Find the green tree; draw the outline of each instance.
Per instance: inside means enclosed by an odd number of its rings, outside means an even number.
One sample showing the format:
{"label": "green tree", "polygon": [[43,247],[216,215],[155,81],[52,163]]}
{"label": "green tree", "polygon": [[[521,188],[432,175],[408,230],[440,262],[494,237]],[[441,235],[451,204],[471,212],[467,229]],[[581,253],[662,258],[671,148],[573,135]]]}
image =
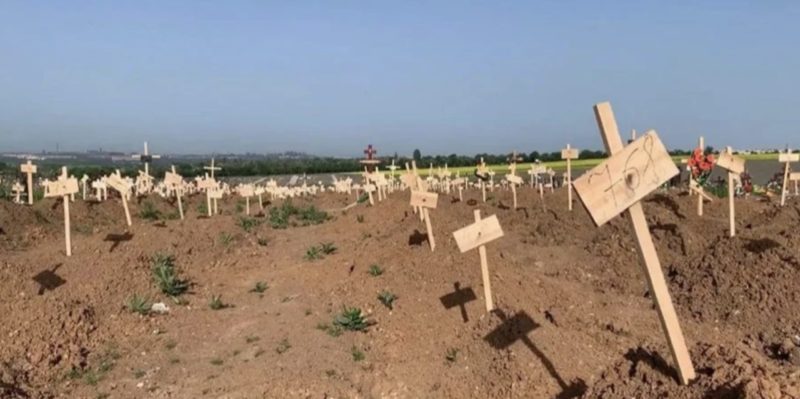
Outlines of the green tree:
{"label": "green tree", "polygon": [[419,149],[415,149],[413,153],[413,159],[418,163],[419,163],[422,157],[421,153]]}

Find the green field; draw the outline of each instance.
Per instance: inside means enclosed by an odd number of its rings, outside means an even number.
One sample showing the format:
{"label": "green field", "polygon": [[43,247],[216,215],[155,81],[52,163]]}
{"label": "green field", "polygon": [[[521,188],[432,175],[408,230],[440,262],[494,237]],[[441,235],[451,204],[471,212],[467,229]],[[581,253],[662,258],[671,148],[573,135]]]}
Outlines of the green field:
{"label": "green field", "polygon": [[[580,159],[572,161],[572,167],[576,169],[589,169],[601,163],[605,159]],[[763,154],[758,154],[738,155],[748,161],[752,161],[773,160],[777,161],[778,157],[778,153],[765,153]],[[551,162],[543,162],[542,164],[556,171],[562,171],[566,170],[566,161],[553,161]],[[475,169],[474,165],[466,167],[447,168],[453,173],[458,172],[462,175],[471,175]],[[503,172],[504,173],[508,171],[508,164],[498,164],[486,166],[497,173]],[[524,172],[531,169],[531,163],[519,163],[517,169],[518,172]],[[422,176],[427,176],[429,172],[430,168],[423,168],[418,165],[419,174]],[[686,156],[672,156],[673,160],[678,163],[687,158]],[[435,165],[434,174],[438,170]]]}

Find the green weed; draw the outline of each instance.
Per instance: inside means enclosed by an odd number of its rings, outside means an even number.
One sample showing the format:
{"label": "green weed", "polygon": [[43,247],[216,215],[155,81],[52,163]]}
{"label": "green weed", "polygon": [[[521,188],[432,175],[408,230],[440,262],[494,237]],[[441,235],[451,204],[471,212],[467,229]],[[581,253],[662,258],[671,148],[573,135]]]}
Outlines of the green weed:
{"label": "green weed", "polygon": [[334,318],[334,324],[341,327],[346,330],[353,331],[363,331],[367,329],[369,325],[367,319],[362,313],[361,309],[353,307],[354,308],[343,307],[342,312]]}
{"label": "green weed", "polygon": [[385,290],[380,293],[379,292],[378,298],[382,304],[386,306],[388,309],[393,310],[393,303],[397,298],[397,296],[389,291]]}
{"label": "green weed", "polygon": [[146,220],[159,220],[161,217],[161,212],[157,210],[153,203],[149,201],[145,201],[142,206],[139,212],[139,218]]}
{"label": "green weed", "polygon": [[361,361],[365,359],[365,355],[364,352],[354,345],[351,349],[351,353],[353,361],[357,362]]}
{"label": "green weed", "polygon": [[148,315],[150,311],[151,307],[146,297],[141,297],[137,294],[133,294],[132,298],[129,298],[127,306],[130,311],[142,315]]}
{"label": "green weed", "polygon": [[163,254],[159,253],[151,258],[152,270],[156,283],[163,293],[172,297],[176,297],[186,292],[189,286],[188,282],[178,278],[174,266],[174,258],[170,255]]}
{"label": "green weed", "polygon": [[262,293],[264,292],[269,288],[267,283],[262,281],[258,281],[250,291],[250,292],[255,293]]}
{"label": "green weed", "polygon": [[375,264],[372,264],[368,270],[368,272],[371,276],[376,277],[382,275],[384,271],[379,265]]}
{"label": "green weed", "polygon": [[221,298],[221,295],[212,295],[212,297],[209,303],[209,308],[213,310],[219,310],[227,308],[231,305],[224,303]]}

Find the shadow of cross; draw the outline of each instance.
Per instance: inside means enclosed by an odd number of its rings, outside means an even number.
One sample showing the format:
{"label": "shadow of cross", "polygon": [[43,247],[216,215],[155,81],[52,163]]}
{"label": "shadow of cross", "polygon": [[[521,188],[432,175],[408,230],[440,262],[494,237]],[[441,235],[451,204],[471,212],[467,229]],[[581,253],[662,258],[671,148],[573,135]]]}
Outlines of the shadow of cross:
{"label": "shadow of cross", "polygon": [[496,308],[495,312],[504,322],[483,339],[497,349],[506,349],[517,341],[521,340],[540,360],[550,375],[555,379],[562,390],[563,391],[554,398],[575,398],[585,393],[587,387],[584,381],[580,379],[568,385],[558,373],[553,364],[545,355],[529,338],[528,334],[540,327],[526,312],[519,312],[509,319],[502,310]]}
{"label": "shadow of cross", "polygon": [[66,283],[66,280],[56,274],[56,270],[63,265],[59,263],[50,270],[45,270],[39,273],[32,278],[35,282],[39,284],[40,288],[39,287],[38,295],[42,295],[47,290],[51,291],[62,285]]}
{"label": "shadow of cross", "polygon": [[471,287],[467,287],[461,290],[460,283],[456,282],[454,286],[455,291],[440,297],[440,300],[446,309],[450,309],[456,306],[460,307],[462,318],[465,323],[469,321],[465,305],[471,301],[477,300],[477,297]]}
{"label": "shadow of cross", "polygon": [[124,241],[130,241],[133,237],[133,233],[128,232],[121,234],[116,234],[110,233],[105,237],[104,241],[109,242],[113,242],[112,246],[110,247],[109,252],[113,252],[120,243]]}

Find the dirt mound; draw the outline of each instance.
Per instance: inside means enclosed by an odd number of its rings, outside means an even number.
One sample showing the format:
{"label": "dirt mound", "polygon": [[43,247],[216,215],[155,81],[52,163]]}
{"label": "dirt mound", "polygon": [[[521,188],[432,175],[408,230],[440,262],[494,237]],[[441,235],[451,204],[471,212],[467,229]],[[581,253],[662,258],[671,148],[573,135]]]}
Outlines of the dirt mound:
{"label": "dirt mound", "polygon": [[582,397],[603,399],[620,398],[657,398],[694,399],[698,398],[717,399],[793,399],[800,398],[800,369],[791,373],[773,366],[747,350],[700,343],[692,352],[693,359],[698,359],[696,364],[697,378],[689,386],[680,386],[676,384],[673,370],[666,361],[649,348],[637,347],[628,351],[624,359],[602,374],[599,380],[592,385]]}

